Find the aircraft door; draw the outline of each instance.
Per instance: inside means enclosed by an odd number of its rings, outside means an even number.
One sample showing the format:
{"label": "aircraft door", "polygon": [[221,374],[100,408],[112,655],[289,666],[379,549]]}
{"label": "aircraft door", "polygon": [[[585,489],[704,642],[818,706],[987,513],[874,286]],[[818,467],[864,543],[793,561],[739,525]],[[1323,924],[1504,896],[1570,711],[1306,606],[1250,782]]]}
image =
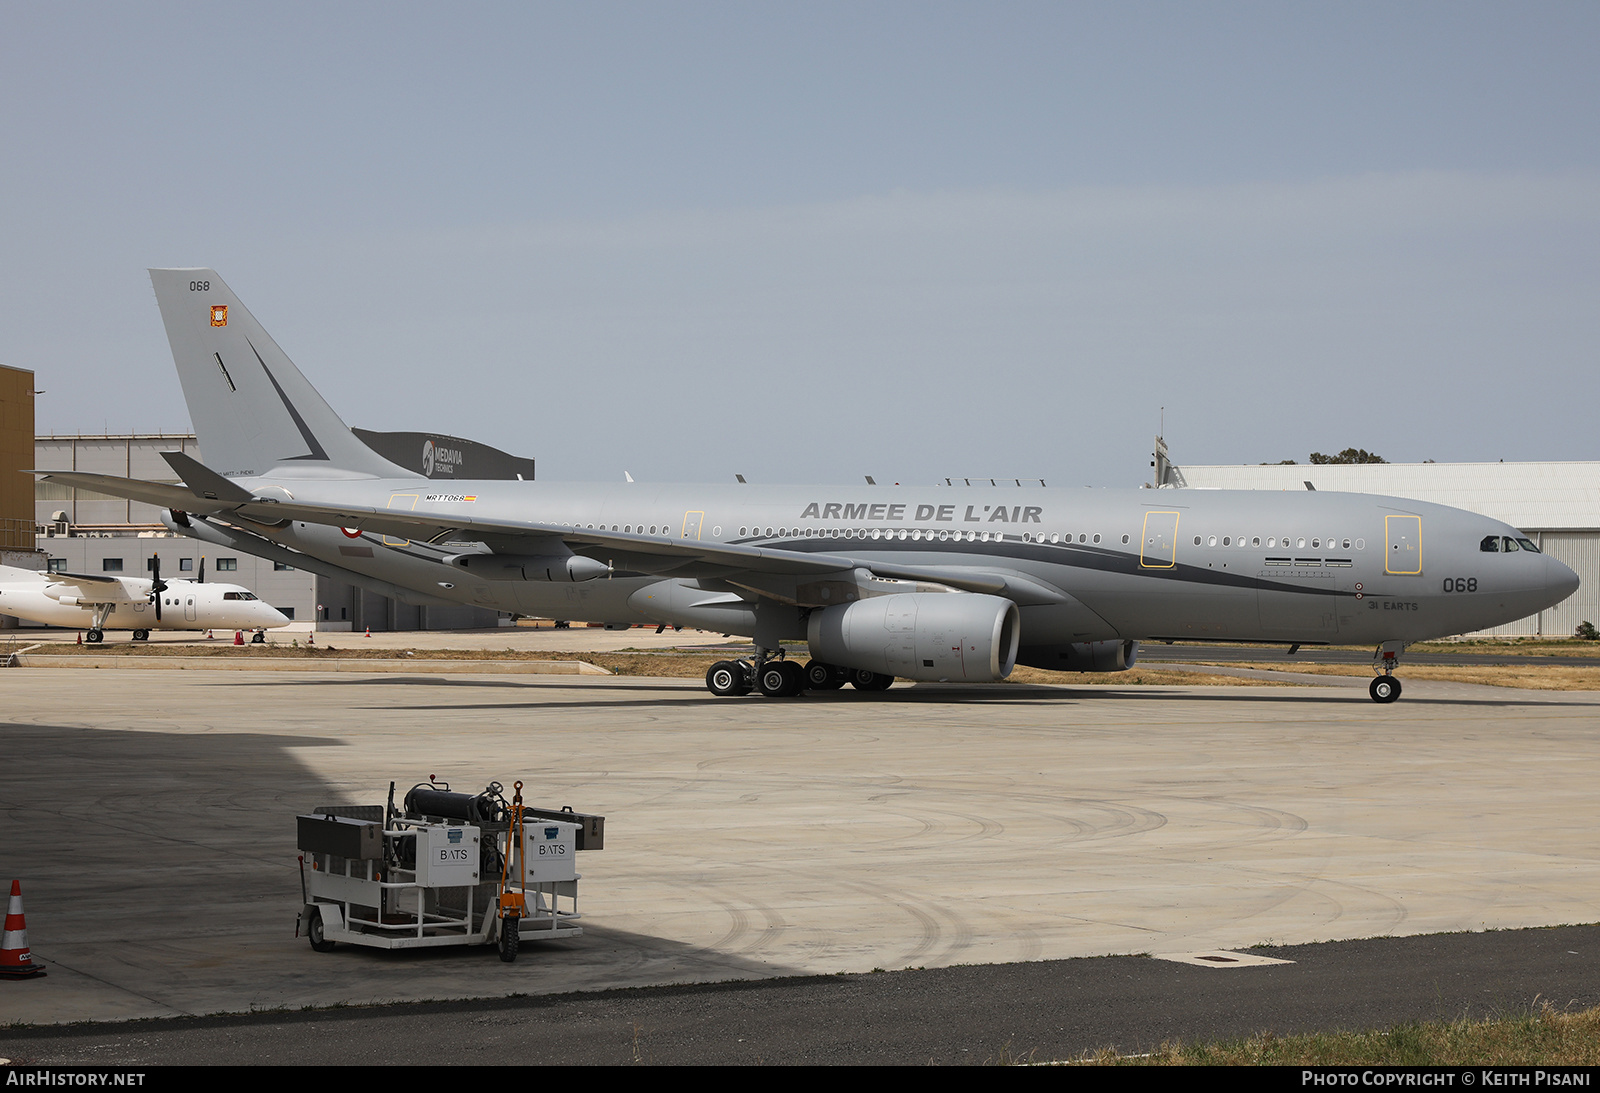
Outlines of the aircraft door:
{"label": "aircraft door", "polygon": [[184,616],[186,621],[197,621],[197,617],[196,598],[192,591],[184,596]]}
{"label": "aircraft door", "polygon": [[[387,507],[393,509],[414,510],[418,500],[419,495],[413,494],[395,494],[390,497]],[[410,544],[410,539],[396,538],[384,533],[381,540],[385,546],[406,546]]]}
{"label": "aircraft door", "polygon": [[1422,557],[1420,527],[1420,515],[1385,515],[1385,573],[1391,575],[1422,575]]}
{"label": "aircraft door", "polygon": [[1146,513],[1143,530],[1140,559],[1140,567],[1151,569],[1175,569],[1175,556],[1177,541],[1177,530],[1180,514],[1175,511],[1151,511]]}
{"label": "aircraft door", "polygon": [[686,511],[680,538],[697,540],[701,539],[704,511]]}

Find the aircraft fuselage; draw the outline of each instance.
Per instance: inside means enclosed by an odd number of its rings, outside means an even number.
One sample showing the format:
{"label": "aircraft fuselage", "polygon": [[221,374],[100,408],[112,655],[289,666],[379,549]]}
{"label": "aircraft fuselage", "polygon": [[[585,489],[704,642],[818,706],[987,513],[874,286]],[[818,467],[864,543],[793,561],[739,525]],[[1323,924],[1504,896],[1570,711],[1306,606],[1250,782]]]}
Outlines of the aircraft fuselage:
{"label": "aircraft fuselage", "polygon": [[[1313,492],[935,487],[811,487],[738,485],[552,484],[519,481],[339,483],[334,490],[317,481],[272,480],[298,499],[350,503],[355,489],[365,504],[450,518],[452,513],[664,539],[730,543],[915,566],[1018,572],[1039,582],[1038,595],[1021,594],[1023,663],[1042,663],[1057,645],[1113,639],[1191,639],[1361,643],[1409,642],[1484,629],[1527,616],[1559,601],[1576,588],[1576,575],[1553,558],[1519,546],[1523,534],[1500,521],[1444,506],[1371,495]],[[298,550],[437,598],[526,614],[583,621],[702,624],[704,617],[671,597],[643,598],[638,593],[665,580],[704,586],[717,578],[633,574],[622,564],[607,578],[575,582],[483,580],[443,563],[470,541],[426,543],[297,523],[269,535]],[[1488,537],[1518,548],[1484,551]],[[590,548],[579,552],[606,562],[605,551]],[[239,482],[257,491],[267,480]]]}

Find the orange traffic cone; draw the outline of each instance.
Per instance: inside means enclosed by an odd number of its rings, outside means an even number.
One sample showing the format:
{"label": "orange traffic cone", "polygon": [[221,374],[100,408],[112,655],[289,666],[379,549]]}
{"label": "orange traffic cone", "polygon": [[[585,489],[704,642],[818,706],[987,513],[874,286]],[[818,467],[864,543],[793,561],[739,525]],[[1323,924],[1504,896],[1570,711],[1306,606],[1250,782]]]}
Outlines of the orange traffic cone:
{"label": "orange traffic cone", "polygon": [[213,635],[212,630],[208,628],[206,632],[206,640],[213,640]]}
{"label": "orange traffic cone", "polygon": [[43,976],[47,974],[43,966],[34,962],[28,948],[19,880],[13,880],[8,907],[4,922],[3,940],[0,940],[0,977],[11,978],[26,978]]}
{"label": "orange traffic cone", "polygon": [[77,639],[76,644],[81,645],[83,644],[83,639],[81,630],[77,635]]}
{"label": "orange traffic cone", "polygon": [[233,644],[237,646],[241,646],[245,644],[242,635],[242,631],[236,630]]}
{"label": "orange traffic cone", "polygon": [[366,630],[365,636],[369,638],[371,637],[370,625]]}

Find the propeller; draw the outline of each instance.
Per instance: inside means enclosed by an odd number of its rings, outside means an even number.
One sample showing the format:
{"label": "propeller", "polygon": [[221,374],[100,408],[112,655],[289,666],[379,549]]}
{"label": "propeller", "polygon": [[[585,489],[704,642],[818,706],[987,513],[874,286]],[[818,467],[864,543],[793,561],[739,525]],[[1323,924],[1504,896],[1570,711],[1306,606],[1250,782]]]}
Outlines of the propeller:
{"label": "propeller", "polygon": [[149,598],[155,609],[155,617],[157,622],[161,621],[162,615],[162,594],[167,590],[168,586],[160,577],[160,571],[159,554],[153,554],[151,567],[152,577],[152,590]]}
{"label": "propeller", "polygon": [[197,583],[203,584],[205,579],[205,556],[201,555]]}

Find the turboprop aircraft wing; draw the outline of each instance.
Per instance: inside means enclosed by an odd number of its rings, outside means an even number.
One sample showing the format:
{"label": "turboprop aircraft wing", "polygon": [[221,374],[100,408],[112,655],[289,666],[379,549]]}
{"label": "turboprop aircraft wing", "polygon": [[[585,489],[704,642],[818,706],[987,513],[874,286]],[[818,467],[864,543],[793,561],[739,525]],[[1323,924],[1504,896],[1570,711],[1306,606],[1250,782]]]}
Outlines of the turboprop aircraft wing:
{"label": "turboprop aircraft wing", "polygon": [[938,583],[958,590],[1008,596],[1021,602],[1051,602],[1066,598],[1063,593],[1035,579],[1004,569],[899,565],[837,553],[821,553],[584,529],[555,524],[365,506],[260,498],[195,462],[193,469],[172,461],[194,488],[83,472],[48,472],[45,479],[175,510],[268,526],[297,521],[423,542],[482,541],[499,553],[546,553],[557,539],[571,552],[607,562],[617,568],[663,576],[721,578],[743,573],[805,577],[863,569],[880,578]]}
{"label": "turboprop aircraft wing", "polygon": [[137,581],[147,587],[140,589],[134,584],[134,579],[104,575],[52,572],[40,575],[46,585],[67,585],[77,589],[78,599],[85,602],[106,603],[133,603],[146,601],[149,596],[149,581]]}

